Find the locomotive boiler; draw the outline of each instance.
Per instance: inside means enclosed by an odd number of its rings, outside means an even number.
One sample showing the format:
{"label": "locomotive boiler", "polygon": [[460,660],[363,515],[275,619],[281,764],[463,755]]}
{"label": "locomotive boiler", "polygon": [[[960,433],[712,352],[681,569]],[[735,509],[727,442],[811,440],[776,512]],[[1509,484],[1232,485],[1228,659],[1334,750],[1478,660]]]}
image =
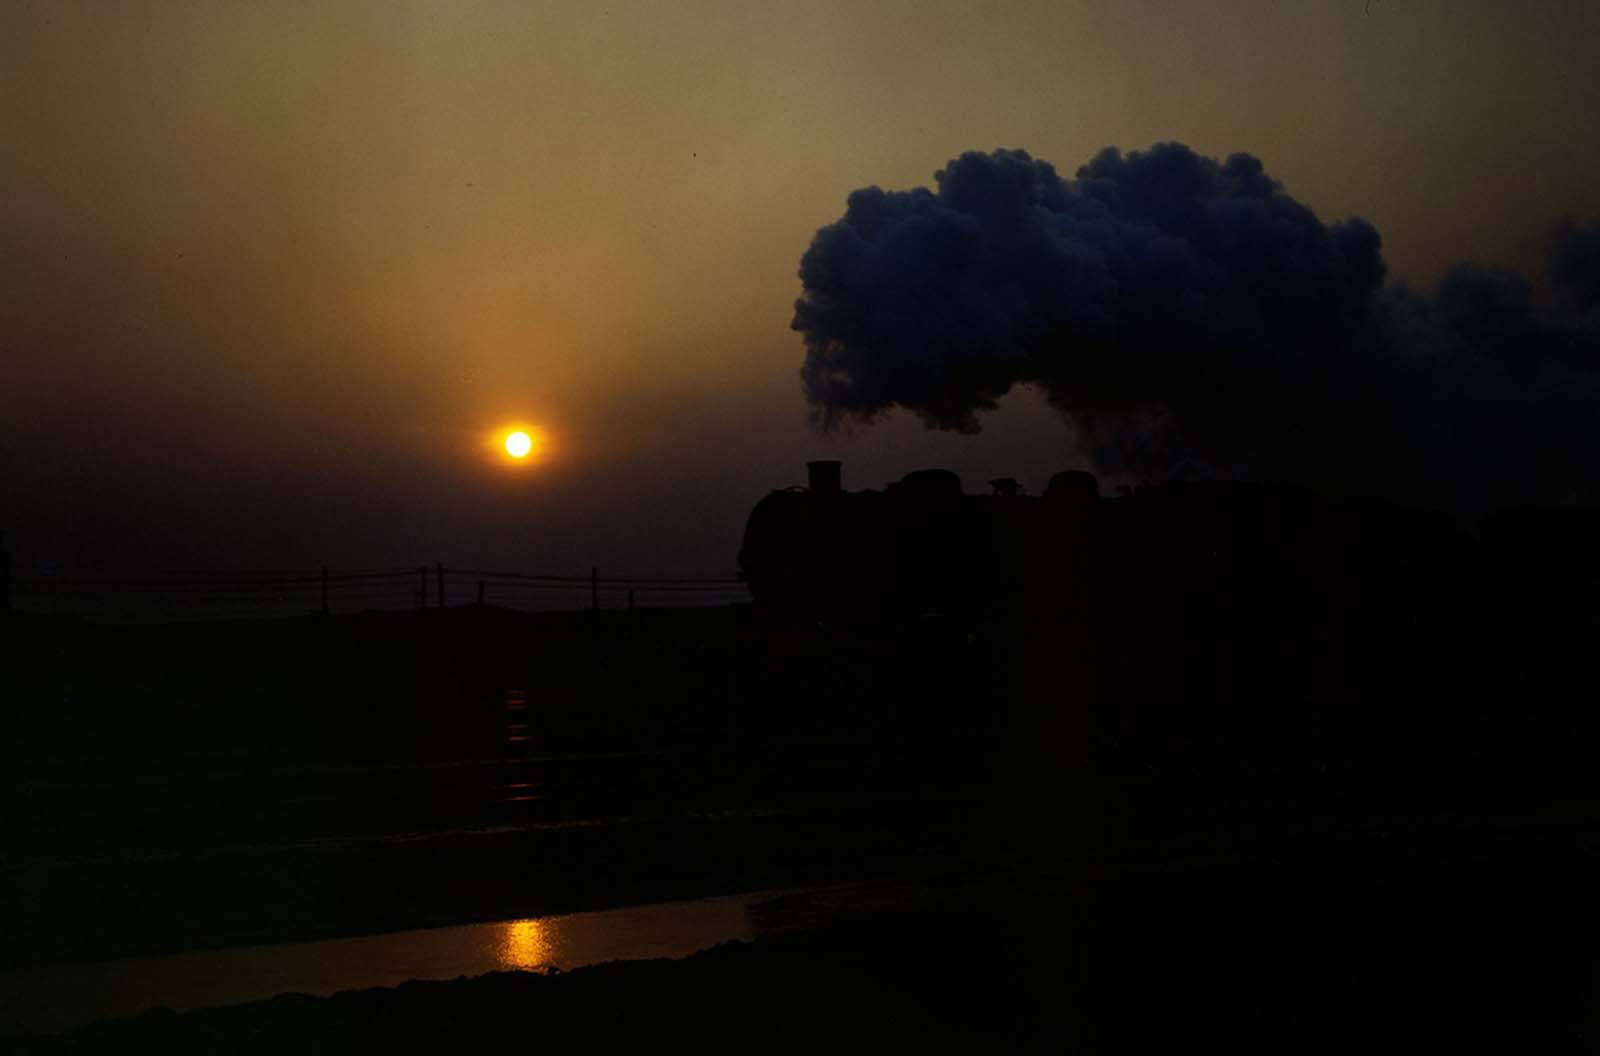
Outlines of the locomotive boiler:
{"label": "locomotive boiler", "polygon": [[1095,476],[1083,471],[1058,472],[1041,495],[1027,495],[1014,479],[991,480],[989,494],[968,494],[956,474],[941,468],[915,471],[881,489],[844,491],[839,461],[808,462],[808,486],[774,490],[755,505],[745,528],[738,564],[758,606],[776,613],[841,621],[921,614],[977,615],[1011,611],[1057,611],[1089,605],[1146,611],[1156,621],[1188,611],[1278,613],[1315,606],[1327,612],[1396,597],[1462,589],[1470,578],[1472,542],[1449,518],[1377,502],[1331,501],[1292,485],[1221,481],[1185,482],[1125,488],[1115,497],[1101,496]]}

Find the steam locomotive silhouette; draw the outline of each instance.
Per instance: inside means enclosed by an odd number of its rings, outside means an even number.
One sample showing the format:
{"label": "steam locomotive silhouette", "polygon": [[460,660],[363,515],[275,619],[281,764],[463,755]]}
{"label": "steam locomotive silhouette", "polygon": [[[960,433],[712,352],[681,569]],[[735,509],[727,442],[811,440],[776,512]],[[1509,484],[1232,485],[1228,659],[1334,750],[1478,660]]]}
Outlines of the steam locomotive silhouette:
{"label": "steam locomotive silhouette", "polygon": [[1373,500],[1332,500],[1293,485],[1214,481],[1144,485],[1102,498],[1095,476],[1081,470],[1057,473],[1042,495],[1027,495],[1011,478],[989,481],[991,494],[966,494],[956,473],[942,469],[918,470],[880,490],[844,491],[839,461],[808,462],[809,486],[774,490],[755,505],[746,525],[738,564],[759,608],[796,617],[855,620],[922,614],[971,615],[1008,611],[1059,612],[1093,606],[1159,622],[1189,614],[1213,620],[1234,616],[1276,619],[1313,609],[1328,619],[1385,606],[1448,605],[1473,597],[1576,604],[1600,579],[1600,511],[1571,508],[1522,508],[1491,517],[1476,538],[1447,516]]}

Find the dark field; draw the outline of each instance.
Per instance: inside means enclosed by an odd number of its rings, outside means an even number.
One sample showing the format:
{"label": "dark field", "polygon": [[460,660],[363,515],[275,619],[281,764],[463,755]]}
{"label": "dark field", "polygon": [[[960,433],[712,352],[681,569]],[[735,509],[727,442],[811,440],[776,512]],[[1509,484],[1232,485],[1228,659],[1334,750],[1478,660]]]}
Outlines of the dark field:
{"label": "dark field", "polygon": [[766,938],[683,962],[614,966],[549,978],[508,977],[134,1021],[70,1036],[88,1048],[406,1047],[528,1037],[618,1046],[674,1031],[707,1047],[1007,1047],[1128,1051],[1225,1039],[1247,1050],[1586,1051],[1596,1009],[1594,720],[1577,700],[1593,623],[1582,611],[1492,604],[1367,610],[1359,620],[1221,609],[1163,610],[1132,596],[1087,618],[1020,608],[1003,617],[918,619],[864,626],[781,625],[745,609],[527,615],[481,609],[205,625],[110,627],[12,616],[8,626],[4,939],[6,966],[511,917],[764,888],[897,881],[889,896],[789,905]]}
{"label": "dark field", "polygon": [[734,610],[525,615],[486,608],[409,614],[118,628],[20,617],[11,624],[6,800],[5,960],[8,964],[387,929],[853,878],[949,854],[954,793],[942,752],[918,758],[845,721],[825,730],[826,711],[798,714],[776,735],[748,704],[749,686],[737,680]]}

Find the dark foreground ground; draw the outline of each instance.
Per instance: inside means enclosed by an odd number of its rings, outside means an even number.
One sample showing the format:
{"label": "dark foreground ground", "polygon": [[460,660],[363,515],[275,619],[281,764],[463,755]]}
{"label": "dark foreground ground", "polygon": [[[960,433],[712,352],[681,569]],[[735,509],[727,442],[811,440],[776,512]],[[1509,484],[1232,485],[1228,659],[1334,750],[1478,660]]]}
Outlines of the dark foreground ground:
{"label": "dark foreground ground", "polygon": [[[242,1007],[177,1015],[153,1013],[55,1038],[20,1041],[12,1052],[414,1052],[471,1051],[485,1045],[613,1051],[669,1045],[677,1052],[902,1050],[984,1051],[1033,1028],[1020,991],[999,973],[1015,970],[988,956],[977,979],[960,971],[913,970],[902,953],[923,931],[908,920],[904,928],[798,935],[719,947],[680,962],[658,961],[614,963],[556,975],[500,973],[449,983],[409,983],[398,988],[341,994],[326,1000],[289,996]],[[979,952],[968,939],[965,953]]]}
{"label": "dark foreground ground", "polygon": [[11,1052],[437,1052],[509,1045],[616,1051],[665,1045],[694,1052],[1044,1051],[1138,1053],[1224,1046],[1233,1052],[1593,1052],[1593,978],[1582,927],[1573,919],[1595,874],[1571,859],[1518,860],[1527,847],[1441,866],[1437,847],[1422,862],[1411,848],[1355,848],[1343,863],[1303,850],[1175,864],[1077,867],[1061,873],[871,886],[783,898],[757,908],[762,938],[718,947],[681,961],[620,962],[557,974],[510,973],[313,998],[293,995],[237,1007],[179,1014],[157,1011],[56,1036],[13,1039],[0,1047]]}
{"label": "dark foreground ground", "polygon": [[873,627],[764,625],[739,612],[524,616],[485,610],[196,627],[122,629],[22,620],[7,626],[3,967],[512,917],[773,887],[899,881],[869,897],[787,903],[761,940],[678,962],[604,966],[555,977],[513,976],[139,1019],[16,1044],[26,1051],[422,1050],[496,1042],[774,1049],[1142,1052],[1221,1045],[1234,1051],[1591,1052],[1600,1017],[1600,785],[1589,762],[1597,730],[1588,657],[1596,622],[1587,609],[1369,605],[1356,612],[1161,607],[1130,593],[1120,607]]}

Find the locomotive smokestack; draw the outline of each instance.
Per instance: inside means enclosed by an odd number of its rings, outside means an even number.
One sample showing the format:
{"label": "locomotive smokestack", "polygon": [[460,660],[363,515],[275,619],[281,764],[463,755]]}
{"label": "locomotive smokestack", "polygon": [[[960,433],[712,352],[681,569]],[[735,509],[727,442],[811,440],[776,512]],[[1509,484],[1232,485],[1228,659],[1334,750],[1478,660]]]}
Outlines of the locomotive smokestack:
{"label": "locomotive smokestack", "polygon": [[823,460],[807,462],[809,489],[813,494],[833,494],[841,492],[841,462],[836,460]]}

